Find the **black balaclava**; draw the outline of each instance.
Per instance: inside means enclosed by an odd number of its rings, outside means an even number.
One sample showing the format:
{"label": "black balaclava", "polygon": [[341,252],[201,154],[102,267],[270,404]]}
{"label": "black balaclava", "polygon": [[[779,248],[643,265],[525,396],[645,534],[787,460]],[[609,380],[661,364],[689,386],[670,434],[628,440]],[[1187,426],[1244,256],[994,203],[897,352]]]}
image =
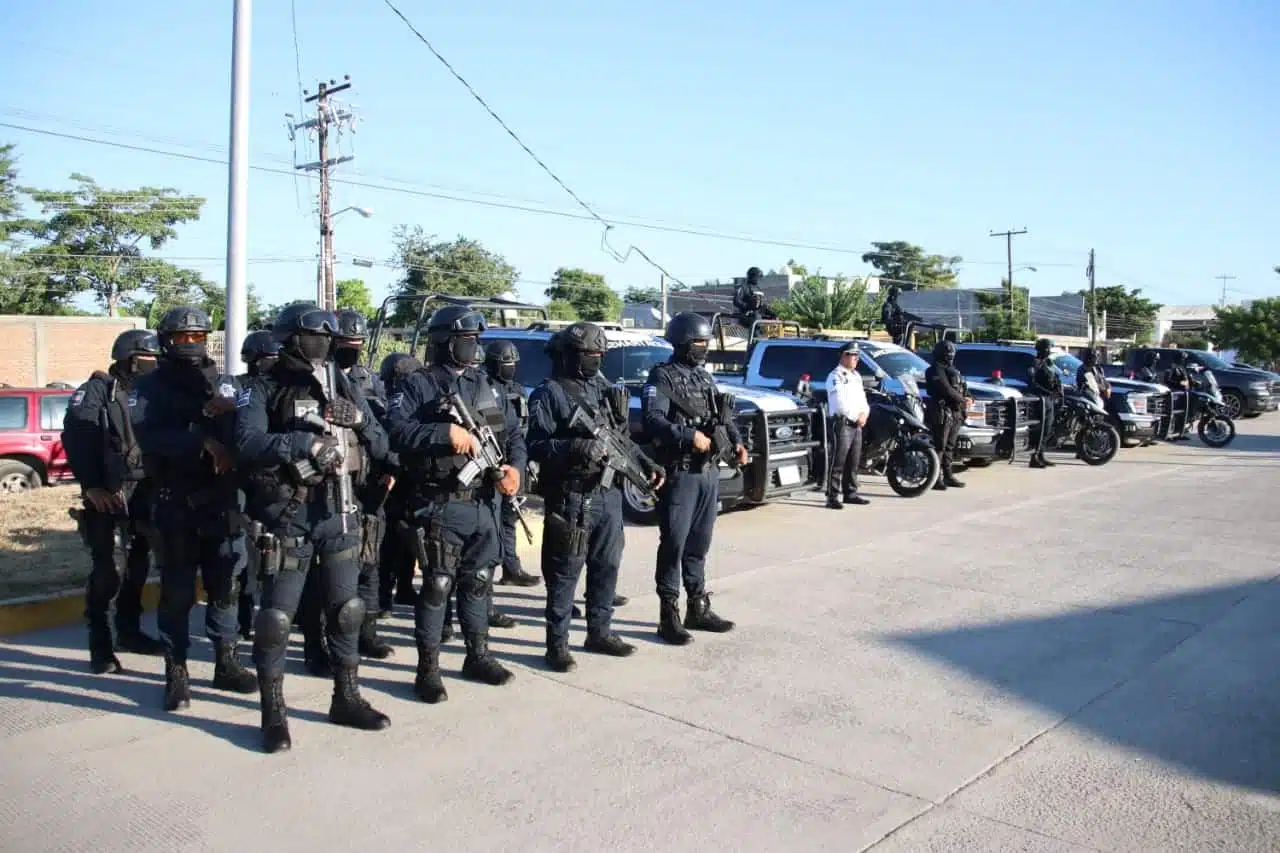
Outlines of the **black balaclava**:
{"label": "black balaclava", "polygon": [[259,376],[269,373],[278,360],[278,356],[274,355],[265,355],[255,360],[248,365],[248,373],[252,376]]}
{"label": "black balaclava", "polygon": [[128,360],[125,372],[134,377],[143,375],[150,372],[156,368],[158,363],[155,357],[144,358],[135,355]]}
{"label": "black balaclava", "polygon": [[1051,353],[1052,345],[1050,341],[1046,339],[1041,339],[1036,342],[1035,349],[1037,357],[1041,359],[1047,359]]}
{"label": "black balaclava", "polygon": [[334,359],[337,366],[343,370],[347,370],[353,367],[358,363],[362,348],[361,344],[355,343],[349,343],[344,341],[338,343],[334,351]]}
{"label": "black balaclava", "polygon": [[456,334],[450,336],[448,342],[435,348],[439,355],[443,355],[445,361],[455,368],[473,367],[483,359],[483,350],[479,344],[478,335],[470,334]]}
{"label": "black balaclava", "polygon": [[693,339],[679,348],[679,359],[688,366],[701,367],[706,364],[709,342],[705,339]]}
{"label": "black balaclava", "polygon": [[935,361],[945,367],[951,367],[954,363],[956,352],[954,345],[949,341],[944,340],[939,342],[934,349],[934,353]]}
{"label": "black balaclava", "polygon": [[515,380],[517,364],[497,364],[496,374],[496,378],[504,382],[509,383]]}
{"label": "black balaclava", "polygon": [[175,362],[179,364],[194,367],[201,366],[208,357],[207,340],[195,342],[183,343],[169,342],[166,348],[166,355]]}
{"label": "black balaclava", "polygon": [[295,347],[303,359],[313,364],[323,362],[328,359],[332,346],[332,339],[327,335],[304,332],[299,332],[294,337]]}
{"label": "black balaclava", "polygon": [[1153,368],[1157,365],[1159,356],[1155,351],[1148,351],[1145,357],[1144,361],[1145,367]]}
{"label": "black balaclava", "polygon": [[1096,351],[1092,349],[1088,349],[1084,354],[1083,363],[1086,366],[1092,368],[1097,364],[1098,359],[1098,355]]}

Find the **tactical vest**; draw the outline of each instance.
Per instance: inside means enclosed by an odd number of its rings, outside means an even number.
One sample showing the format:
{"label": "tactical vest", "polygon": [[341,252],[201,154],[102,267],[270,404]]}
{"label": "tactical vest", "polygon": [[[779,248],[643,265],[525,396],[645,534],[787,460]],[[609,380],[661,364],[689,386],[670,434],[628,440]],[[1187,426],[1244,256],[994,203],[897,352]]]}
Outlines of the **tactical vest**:
{"label": "tactical vest", "polygon": [[697,426],[704,425],[711,415],[711,395],[715,392],[709,376],[700,368],[690,369],[681,369],[668,365],[660,365],[658,368],[669,381],[668,393],[674,404],[670,419],[679,424]]}
{"label": "tactical vest", "polygon": [[[453,489],[456,485],[456,475],[471,458],[465,455],[436,456],[419,453],[400,452],[401,463],[412,479],[418,480],[427,490]],[[466,406],[478,425],[489,427],[501,447],[505,445],[505,418],[500,389],[482,373],[472,370],[468,374],[475,379],[474,399],[467,399],[465,394],[459,393],[458,398]],[[434,399],[427,406],[429,411],[422,416],[421,423],[457,423],[450,416],[446,407],[447,391],[458,391],[458,376],[439,366],[429,366],[417,372],[433,385]]]}
{"label": "tactical vest", "polygon": [[[229,398],[234,402],[236,396],[235,381],[232,376],[219,373],[214,376],[211,385],[194,382],[175,382],[173,374],[165,375],[157,371],[148,375],[147,380],[166,397],[165,405],[182,413],[197,433],[205,437],[213,438],[229,446],[232,437],[223,433],[217,419],[203,415],[203,406],[214,397]],[[143,466],[147,476],[155,479],[159,485],[172,487],[184,492],[196,492],[206,490],[212,481],[218,481],[207,461],[200,453],[182,460],[143,453]],[[137,394],[138,380],[129,391],[130,398]]]}
{"label": "tactical vest", "polygon": [[106,401],[103,412],[105,418],[104,431],[104,456],[107,483],[112,485],[138,481],[145,478],[143,459],[129,416],[127,399],[129,392],[127,384],[116,376],[103,372],[94,372],[90,381],[105,384],[104,394]]}
{"label": "tactical vest", "polygon": [[[324,406],[320,400],[321,394],[318,382],[308,374],[285,374],[292,381],[280,382],[278,373],[274,378],[275,386],[267,405],[269,431],[273,433],[304,432],[320,437],[326,433],[319,425],[308,423],[303,420],[309,413],[322,416]],[[364,450],[360,444],[355,429],[346,429],[340,431],[346,442],[345,451],[348,469],[355,484],[361,483],[368,466]],[[339,387],[336,391],[339,395],[343,394],[341,372],[337,372]],[[352,393],[348,385],[347,394]]]}
{"label": "tactical vest", "polygon": [[514,411],[519,422],[520,429],[522,433],[527,430],[529,415],[529,407],[528,400],[523,391],[523,387],[517,382],[505,382],[497,380],[490,380],[495,388],[502,392]]}

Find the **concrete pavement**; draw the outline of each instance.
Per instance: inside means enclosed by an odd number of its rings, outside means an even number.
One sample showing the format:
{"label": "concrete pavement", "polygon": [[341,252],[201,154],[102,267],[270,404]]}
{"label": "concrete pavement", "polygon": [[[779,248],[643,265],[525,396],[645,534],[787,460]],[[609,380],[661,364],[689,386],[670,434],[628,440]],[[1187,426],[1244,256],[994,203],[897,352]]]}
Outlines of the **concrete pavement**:
{"label": "concrete pavement", "polygon": [[[965,475],[970,488],[909,501],[895,498],[881,480],[864,484],[872,505],[833,513],[803,499],[721,516],[711,568],[716,608],[740,629],[677,650],[655,642],[651,572],[657,531],[629,527],[622,590],[636,601],[617,613],[617,629],[640,646],[633,658],[615,661],[578,652],[579,671],[557,676],[541,669],[540,590],[501,591],[502,605],[522,622],[515,631],[494,631],[494,647],[518,672],[508,688],[491,688],[449,679],[450,702],[432,708],[411,700],[413,643],[403,615],[388,627],[398,657],[362,668],[367,695],[394,720],[384,734],[352,732],[327,725],[328,684],[292,670],[285,687],[293,706],[294,751],[277,757],[258,754],[256,697],[218,695],[206,687],[212,666],[196,663],[193,706],[181,716],[156,712],[162,681],[158,661],[126,656],[127,676],[94,678],[86,670],[80,630],[48,631],[0,642],[0,851],[156,852],[261,850],[646,851],[1036,851],[1223,851],[1272,853],[1280,848],[1280,603],[1276,477],[1280,470],[1280,417],[1241,422],[1236,445],[1220,452],[1192,443],[1123,451],[1112,465],[1095,470],[1067,458],[1048,472],[1001,464]],[[455,674],[462,658],[455,642],[444,663]]]}

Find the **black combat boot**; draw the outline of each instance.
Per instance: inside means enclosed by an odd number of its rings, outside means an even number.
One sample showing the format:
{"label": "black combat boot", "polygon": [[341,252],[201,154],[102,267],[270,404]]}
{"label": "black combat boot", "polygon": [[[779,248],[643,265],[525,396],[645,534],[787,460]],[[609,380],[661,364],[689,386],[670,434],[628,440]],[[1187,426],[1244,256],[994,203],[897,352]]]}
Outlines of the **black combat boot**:
{"label": "black combat boot", "polygon": [[717,633],[725,633],[731,631],[735,626],[734,622],[721,618],[711,609],[710,600],[710,593],[699,596],[688,596],[684,627],[689,629]]}
{"label": "black combat boot", "polygon": [[489,627],[494,628],[510,629],[515,627],[517,623],[512,617],[499,611],[491,602],[487,619]]}
{"label": "black combat boot", "polygon": [[358,665],[339,664],[334,666],[334,691],[329,712],[329,720],[335,724],[367,731],[377,731],[387,728],[390,724],[389,717],[373,708],[360,694],[358,682]]}
{"label": "black combat boot", "polygon": [[616,657],[627,657],[634,653],[635,647],[622,640],[616,633],[610,632],[602,634],[589,633],[584,644],[584,650],[590,652]]}
{"label": "black combat boot", "polygon": [[826,500],[826,508],[835,510],[839,510],[843,508],[843,504],[838,496],[834,494],[828,494]]}
{"label": "black combat boot", "polygon": [[164,706],[166,711],[173,712],[189,708],[190,702],[190,690],[188,670],[185,661],[178,662],[170,658],[166,658],[165,667],[165,683]]}
{"label": "black combat boot", "polygon": [[112,674],[122,672],[121,664],[115,653],[110,629],[105,622],[91,624],[89,628],[89,642],[88,646],[91,669],[94,674]]}
{"label": "black combat boot", "polygon": [[466,639],[467,652],[462,669],[462,675],[467,679],[495,686],[502,686],[512,679],[512,673],[504,667],[489,653],[487,636],[475,636]]}
{"label": "black combat boot", "polygon": [[215,653],[215,668],[212,683],[212,688],[244,694],[252,693],[257,683],[257,678],[240,663],[235,644],[224,644],[217,647]]}
{"label": "black combat boot", "polygon": [[682,627],[680,619],[678,599],[669,599],[665,598],[660,600],[660,616],[657,634],[666,642],[673,645],[684,645],[690,643],[694,638]]}
{"label": "black combat boot", "polygon": [[328,640],[322,628],[314,631],[308,630],[304,631],[304,664],[309,673],[317,677],[326,677],[331,675],[332,671],[330,664]]}
{"label": "black combat boot", "polygon": [[628,604],[630,600],[629,597],[619,594],[615,594],[612,604],[615,608],[624,606]]}
{"label": "black combat boot", "polygon": [[965,483],[956,478],[952,472],[950,470],[944,474],[942,481],[946,488],[965,488]]}
{"label": "black combat boot", "polygon": [[524,571],[522,566],[518,564],[512,568],[503,568],[502,573],[502,577],[496,582],[500,585],[510,585],[520,587],[530,587],[537,586],[542,580],[538,577],[530,574]]}
{"label": "black combat boot", "polygon": [[279,675],[267,677],[258,677],[258,683],[261,700],[261,709],[262,717],[261,728],[264,752],[274,753],[291,750],[292,743],[288,726],[287,709],[283,693],[283,677]]}
{"label": "black combat boot", "polygon": [[366,614],[362,623],[358,637],[358,649],[360,656],[379,660],[383,660],[394,655],[394,647],[379,636],[377,632],[376,618],[371,614]]}
{"label": "black combat boot", "polygon": [[947,490],[947,484],[944,477],[940,476],[932,488],[933,490],[942,491]]}
{"label": "black combat boot", "polygon": [[577,665],[570,652],[567,641],[560,641],[549,644],[545,655],[545,659],[548,665],[554,672],[567,673],[576,669]]}
{"label": "black combat boot", "polygon": [[440,646],[424,646],[420,644],[418,648],[419,657],[414,687],[416,695],[422,700],[430,704],[434,704],[447,701],[448,695],[442,680],[439,662]]}
{"label": "black combat boot", "polygon": [[142,631],[139,624],[140,620],[139,616],[122,617],[118,615],[116,621],[116,649],[129,653],[152,656],[160,656],[164,654],[165,647],[161,640]]}

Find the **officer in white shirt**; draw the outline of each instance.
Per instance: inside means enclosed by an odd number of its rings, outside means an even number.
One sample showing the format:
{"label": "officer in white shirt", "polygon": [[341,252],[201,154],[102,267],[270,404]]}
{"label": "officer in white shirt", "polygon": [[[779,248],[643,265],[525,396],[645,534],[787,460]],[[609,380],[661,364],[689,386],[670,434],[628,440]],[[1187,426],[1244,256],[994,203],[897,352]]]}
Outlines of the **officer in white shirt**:
{"label": "officer in white shirt", "polygon": [[862,428],[866,423],[870,410],[861,378],[856,369],[859,356],[859,348],[857,342],[850,342],[840,349],[840,363],[828,376],[826,381],[831,441],[827,481],[827,509],[841,509],[844,504],[866,505],[868,501],[857,494],[857,475],[861,459],[862,439]]}

